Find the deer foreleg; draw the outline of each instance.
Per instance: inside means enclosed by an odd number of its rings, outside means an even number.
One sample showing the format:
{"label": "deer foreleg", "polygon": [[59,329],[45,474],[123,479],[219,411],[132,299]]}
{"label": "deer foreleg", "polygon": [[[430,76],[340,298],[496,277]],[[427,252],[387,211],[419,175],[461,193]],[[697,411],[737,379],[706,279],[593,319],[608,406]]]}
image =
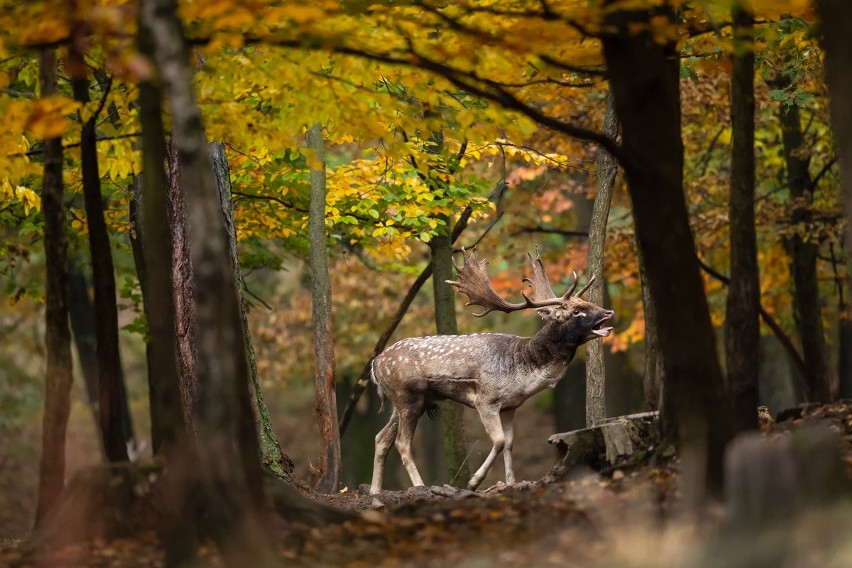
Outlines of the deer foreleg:
{"label": "deer foreleg", "polygon": [[485,427],[487,433],[493,444],[491,451],[483,463],[470,480],[468,484],[468,489],[475,490],[481,483],[485,477],[493,462],[505,446],[505,437],[500,417],[499,409],[488,407],[483,408],[477,407],[482,422]]}
{"label": "deer foreleg", "polygon": [[388,423],[377,435],[375,439],[375,452],[373,474],[370,491],[371,495],[380,493],[383,481],[383,472],[389,450],[396,439],[399,425],[399,416],[395,408]]}
{"label": "deer foreleg", "polygon": [[515,478],[513,468],[512,447],[513,449],[513,422],[515,409],[501,411],[500,416],[505,443],[503,451],[505,468],[505,475],[506,483],[515,483]]}

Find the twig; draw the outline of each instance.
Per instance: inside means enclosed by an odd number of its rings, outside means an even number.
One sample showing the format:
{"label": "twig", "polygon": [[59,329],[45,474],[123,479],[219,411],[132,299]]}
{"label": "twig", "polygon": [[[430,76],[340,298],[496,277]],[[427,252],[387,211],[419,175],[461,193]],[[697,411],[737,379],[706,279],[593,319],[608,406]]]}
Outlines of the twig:
{"label": "twig", "polygon": [[[785,349],[793,364],[799,373],[801,393],[807,393],[808,391],[805,381],[807,374],[807,370],[804,361],[789,338],[780,326],[768,312],[759,304],[759,312],[761,317]],[[727,287],[731,280],[705,263],[699,258],[698,260],[700,268],[709,275],[722,283]]]}

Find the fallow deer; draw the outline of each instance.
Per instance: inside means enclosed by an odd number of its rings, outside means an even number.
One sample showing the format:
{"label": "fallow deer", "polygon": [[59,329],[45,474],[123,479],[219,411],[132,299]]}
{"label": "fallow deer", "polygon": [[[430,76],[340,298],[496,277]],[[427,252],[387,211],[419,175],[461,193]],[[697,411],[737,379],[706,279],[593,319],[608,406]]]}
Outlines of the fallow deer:
{"label": "fallow deer", "polygon": [[468,483],[468,489],[477,489],[501,450],[504,454],[506,483],[513,483],[515,479],[512,465],[513,419],[515,410],[530,397],[548,387],[553,388],[564,374],[578,347],[587,341],[609,335],[613,327],[603,327],[615,314],[579,298],[590,286],[594,277],[576,295],[572,295],[577,285],[576,272],[572,285],[560,298],[555,295],[547,278],[540,255],[530,256],[533,277],[522,280],[532,288],[521,303],[510,303],[495,293],[487,274],[487,260],[478,261],[475,251],[465,254],[462,268],[454,262],[459,281],[446,281],[468,296],[467,305],[479,305],[486,310],[473,315],[480,317],[494,310],[508,313],[520,310],[535,309],[545,322],[540,331],[531,338],[499,333],[481,333],[469,335],[443,335],[404,339],[394,344],[374,359],[372,366],[372,377],[378,388],[380,398],[390,400],[393,410],[389,422],[376,436],[373,477],[370,491],[373,495],[381,491],[384,465],[390,448],[394,441],[414,487],[424,483],[412,458],[411,444],[417,422],[424,412],[436,408],[437,401],[450,399],[476,409],[493,446],[487,458]]}

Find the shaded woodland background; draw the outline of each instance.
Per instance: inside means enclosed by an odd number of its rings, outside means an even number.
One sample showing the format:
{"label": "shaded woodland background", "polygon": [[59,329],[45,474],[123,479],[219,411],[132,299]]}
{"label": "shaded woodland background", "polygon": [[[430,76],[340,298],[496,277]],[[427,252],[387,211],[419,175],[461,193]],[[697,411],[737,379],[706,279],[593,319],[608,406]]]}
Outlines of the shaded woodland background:
{"label": "shaded woodland background", "polygon": [[[539,247],[558,293],[576,273],[601,272],[597,300],[617,313],[616,332],[587,366],[583,349],[557,388],[534,397],[517,413],[516,468],[520,479],[541,479],[558,459],[548,435],[581,428],[607,416],[662,409],[662,440],[682,449],[684,502],[699,509],[723,493],[723,455],[735,434],[758,429],[758,404],[771,416],[802,403],[827,403],[852,396],[846,195],[852,158],[844,28],[852,12],[843,2],[585,2],[431,3],[167,1],[0,2],[0,105],[6,125],[0,136],[0,301],[0,538],[16,544],[61,501],[65,481],[96,464],[167,463],[166,494],[181,496],[155,523],[169,564],[193,557],[198,536],[217,539],[226,558],[270,559],[256,525],[263,516],[264,475],[275,474],[283,487],[329,494],[353,492],[370,478],[375,434],[387,418],[362,371],[415,281],[422,285],[391,337],[494,330],[532,336],[540,324],[533,314],[474,316],[444,283],[452,251],[475,245],[488,260],[495,288],[506,297],[521,292],[527,253]],[[491,448],[474,412],[447,405],[440,422],[421,421],[415,453],[428,485],[462,485]],[[298,519],[331,514],[288,493],[282,500]],[[386,487],[399,490],[409,485],[392,452]],[[361,394],[337,446],[338,421],[353,394]],[[605,371],[605,405],[590,395]],[[502,467],[495,467],[484,486],[501,480]],[[590,235],[606,235],[603,247],[590,245]],[[434,269],[435,286],[417,278]]]}

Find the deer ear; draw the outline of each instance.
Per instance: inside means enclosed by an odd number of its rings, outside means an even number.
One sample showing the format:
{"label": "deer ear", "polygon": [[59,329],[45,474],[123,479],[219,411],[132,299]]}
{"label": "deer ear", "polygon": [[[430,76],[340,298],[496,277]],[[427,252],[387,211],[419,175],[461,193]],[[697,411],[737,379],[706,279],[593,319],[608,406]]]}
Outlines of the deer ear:
{"label": "deer ear", "polygon": [[547,306],[545,307],[541,307],[534,310],[544,319],[548,319],[553,317],[555,312],[555,307],[551,306]]}

